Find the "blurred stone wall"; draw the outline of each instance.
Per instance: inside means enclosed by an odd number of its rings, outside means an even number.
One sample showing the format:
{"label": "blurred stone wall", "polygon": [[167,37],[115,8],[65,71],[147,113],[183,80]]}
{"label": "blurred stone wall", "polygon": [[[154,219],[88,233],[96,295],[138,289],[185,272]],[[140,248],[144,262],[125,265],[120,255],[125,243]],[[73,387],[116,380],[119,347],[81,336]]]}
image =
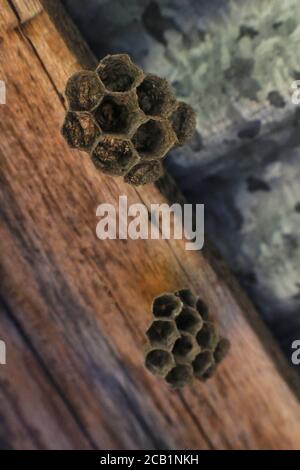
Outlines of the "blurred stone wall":
{"label": "blurred stone wall", "polygon": [[291,83],[300,77],[300,4],[298,0],[243,0],[232,2],[224,0],[162,0],[158,2],[145,0],[89,0],[84,2],[77,0],[65,0],[65,5],[99,59],[108,53],[127,52],[145,69],[168,78],[176,89],[178,96],[191,103],[197,111],[197,133],[189,146],[172,152],[166,161],[166,165],[189,201],[205,203],[206,228],[208,235],[216,245],[244,287],[289,356],[292,339],[300,339],[300,186],[300,112],[291,101]]}

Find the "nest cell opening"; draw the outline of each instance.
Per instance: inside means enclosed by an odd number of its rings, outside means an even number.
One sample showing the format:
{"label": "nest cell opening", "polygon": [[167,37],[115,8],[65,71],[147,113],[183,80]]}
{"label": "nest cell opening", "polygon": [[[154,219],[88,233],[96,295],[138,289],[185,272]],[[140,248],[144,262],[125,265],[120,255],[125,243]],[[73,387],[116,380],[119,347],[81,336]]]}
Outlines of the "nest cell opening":
{"label": "nest cell opening", "polygon": [[190,289],[181,289],[174,294],[179,297],[183,303],[183,304],[191,307],[195,307],[196,301],[196,299]]}
{"label": "nest cell opening", "polygon": [[198,312],[201,316],[204,321],[208,320],[209,316],[209,311],[207,306],[202,299],[198,298],[196,304],[196,308]]}
{"label": "nest cell opening", "polygon": [[116,138],[112,136],[106,136],[100,140],[93,151],[92,156],[92,160],[95,166],[105,172],[115,175],[123,175],[128,169],[132,164],[135,158],[132,148],[129,141]]}
{"label": "nest cell opening", "polygon": [[172,90],[166,80],[161,78],[154,75],[148,74],[145,78],[141,84],[137,89],[138,100],[140,107],[145,114],[153,116],[167,115],[172,109],[175,103],[175,97]]}
{"label": "nest cell opening", "polygon": [[198,377],[203,375],[214,363],[213,354],[209,351],[205,351],[198,354],[193,363],[193,367],[195,376]]}
{"label": "nest cell opening", "polygon": [[140,126],[135,134],[133,138],[133,143],[136,149],[142,158],[146,157],[150,158],[155,156],[160,153],[164,144],[165,137],[165,133],[160,122],[154,120],[150,120]]}
{"label": "nest cell opening", "polygon": [[173,387],[174,388],[180,388],[184,386],[189,383],[192,379],[193,378],[193,374],[191,366],[182,364],[178,364],[180,365],[177,365],[167,374],[166,379],[167,383]]}
{"label": "nest cell opening", "polygon": [[79,113],[69,112],[66,116],[62,129],[62,133],[67,142],[69,146],[83,150],[88,150],[93,144],[95,140],[99,134],[99,130],[91,115],[87,113]]}
{"label": "nest cell opening", "polygon": [[105,96],[95,112],[95,117],[101,128],[104,132],[111,133],[126,133],[128,129],[130,120],[130,111],[126,105],[118,102],[116,99],[110,96]]}
{"label": "nest cell opening", "polygon": [[200,380],[205,381],[212,377],[214,374],[216,370],[216,366],[217,365],[213,364],[201,375]]}
{"label": "nest cell opening", "polygon": [[216,346],[217,340],[217,334],[216,329],[213,323],[209,322],[204,322],[203,325],[202,329],[198,332],[196,338],[199,345],[203,348],[207,348],[212,349]]}
{"label": "nest cell opening", "polygon": [[168,347],[176,338],[178,335],[175,323],[170,321],[163,321],[157,320],[159,321],[154,321],[146,333],[149,339],[150,343],[154,346]]}
{"label": "nest cell opening", "polygon": [[181,337],[177,339],[173,348],[173,354],[176,359],[184,360],[188,358],[193,350],[195,345],[194,344],[193,337],[188,335],[182,335]]}
{"label": "nest cell opening", "polygon": [[218,343],[214,352],[214,358],[217,363],[219,363],[225,358],[228,353],[230,349],[230,341],[226,338],[221,338]]}
{"label": "nest cell opening", "polygon": [[182,307],[182,303],[179,298],[178,298],[172,294],[165,294],[155,298],[152,307],[153,316],[158,317],[173,318],[180,313]]}
{"label": "nest cell opening", "polygon": [[105,86],[109,91],[116,92],[123,92],[131,90],[136,80],[140,73],[139,69],[127,59],[123,56],[115,57],[110,56],[102,61],[98,70],[99,77]]}
{"label": "nest cell opening", "polygon": [[179,145],[183,145],[191,138],[195,131],[196,125],[196,116],[194,111],[192,107],[184,102],[180,102],[176,110],[171,117],[171,121],[173,129],[177,137]]}
{"label": "nest cell opening", "polygon": [[194,334],[197,331],[201,328],[202,324],[202,320],[201,318],[195,310],[189,307],[184,307],[182,311],[176,319],[177,328],[182,331]]}
{"label": "nest cell opening", "polygon": [[162,350],[157,349],[151,351],[146,355],[145,364],[146,366],[152,373],[157,374],[162,374],[162,375],[172,366],[174,362],[172,356],[169,352]]}
{"label": "nest cell opening", "polygon": [[124,179],[126,183],[136,186],[144,185],[150,183],[152,183],[157,180],[162,176],[163,172],[163,168],[160,161],[149,161],[138,163],[127,173]]}
{"label": "nest cell opening", "polygon": [[70,109],[74,111],[88,111],[95,107],[99,101],[103,94],[103,90],[100,82],[97,76],[94,72],[88,71],[83,71],[77,73],[70,77],[67,83],[65,92],[68,100]]}

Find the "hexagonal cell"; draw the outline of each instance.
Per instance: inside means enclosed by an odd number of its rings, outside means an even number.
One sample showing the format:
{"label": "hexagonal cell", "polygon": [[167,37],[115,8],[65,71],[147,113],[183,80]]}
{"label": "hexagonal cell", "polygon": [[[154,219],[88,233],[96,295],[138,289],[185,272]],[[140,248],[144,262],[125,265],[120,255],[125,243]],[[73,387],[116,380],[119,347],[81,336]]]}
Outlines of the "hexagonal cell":
{"label": "hexagonal cell", "polygon": [[214,361],[213,354],[209,351],[203,351],[198,354],[193,362],[193,366],[194,374],[196,378],[201,379],[204,373],[205,374],[208,370],[208,369],[214,365]]}
{"label": "hexagonal cell", "polygon": [[69,104],[70,110],[75,111],[88,111],[93,109],[99,102],[104,93],[104,89],[100,81],[95,73],[91,71],[82,71],[76,73],[70,77],[67,83],[65,93]]}
{"label": "hexagonal cell", "polygon": [[136,128],[139,122],[143,122],[136,106],[136,102],[134,94],[127,94],[120,96],[106,95],[94,111],[94,115],[102,130],[107,133],[117,133],[128,134],[131,128]]}
{"label": "hexagonal cell", "polygon": [[75,148],[82,150],[88,151],[92,146],[97,137],[100,135],[100,131],[92,116],[88,113],[83,113],[67,112],[61,131],[63,136],[67,142],[70,147]]}
{"label": "hexagonal cell", "polygon": [[197,377],[200,380],[204,382],[209,379],[214,375],[217,368],[216,364],[214,364],[210,366],[201,376]]}
{"label": "hexagonal cell", "polygon": [[214,358],[216,362],[216,363],[220,363],[226,356],[228,353],[230,349],[230,342],[229,340],[225,338],[221,338],[218,343],[214,352]]}
{"label": "hexagonal cell", "polygon": [[195,334],[201,329],[203,322],[200,316],[196,310],[190,307],[186,306],[184,306],[181,313],[179,315],[176,319],[176,321],[177,327],[179,331],[187,332],[193,334]]}
{"label": "hexagonal cell", "polygon": [[196,114],[191,106],[183,102],[179,102],[177,107],[174,113],[172,114],[171,119],[172,126],[178,140],[178,145],[183,145],[189,140],[190,140],[194,133],[196,128]]}
{"label": "hexagonal cell", "polygon": [[171,346],[175,341],[179,335],[175,322],[167,320],[155,320],[145,334],[148,336],[150,343],[152,347],[163,348],[167,348]]}
{"label": "hexagonal cell", "polygon": [[166,80],[157,76],[149,73],[137,89],[138,99],[140,107],[145,114],[149,116],[168,116],[176,107],[176,99],[174,91]]}
{"label": "hexagonal cell", "polygon": [[193,378],[193,369],[191,365],[187,364],[178,364],[168,373],[165,379],[168,384],[174,388],[181,388],[185,386],[186,385],[191,383]]}
{"label": "hexagonal cell", "polygon": [[91,158],[97,169],[99,169],[105,173],[112,175],[121,176],[125,174],[128,170],[137,160],[137,156],[130,141],[116,136],[108,135],[100,137],[92,152]]}
{"label": "hexagonal cell", "polygon": [[155,349],[150,351],[146,355],[145,362],[145,366],[154,374],[160,376],[165,376],[171,368],[175,365],[174,360],[171,354],[164,350],[159,349]]}
{"label": "hexagonal cell", "polygon": [[195,307],[196,303],[196,299],[194,295],[190,289],[185,288],[175,292],[175,295],[180,298],[184,305],[192,307]]}
{"label": "hexagonal cell", "polygon": [[196,341],[194,336],[188,333],[182,333],[180,337],[176,341],[173,348],[172,352],[175,359],[176,363],[188,362],[192,361],[195,357],[198,352],[199,354],[199,347]]}
{"label": "hexagonal cell", "polygon": [[198,312],[201,316],[204,321],[207,321],[209,318],[209,311],[207,306],[202,299],[198,298],[196,302],[196,308]]}
{"label": "hexagonal cell", "polygon": [[109,55],[102,59],[97,69],[97,72],[101,80],[107,89],[112,92],[123,92],[131,90],[141,82],[144,76],[143,72],[133,63],[127,54],[118,54],[116,55]]}
{"label": "hexagonal cell", "polygon": [[213,349],[215,348],[218,340],[218,337],[215,325],[213,323],[205,321],[201,329],[197,334],[196,338],[198,343],[202,348],[206,348]]}
{"label": "hexagonal cell", "polygon": [[133,137],[132,141],[137,151],[142,159],[148,159],[163,158],[169,149],[171,148],[175,141],[175,137],[173,132],[167,121],[162,121],[150,119],[139,127]]}
{"label": "hexagonal cell", "polygon": [[140,162],[131,168],[124,178],[124,181],[129,184],[136,186],[144,185],[149,183],[153,183],[161,177],[163,173],[163,167],[160,161],[155,160],[151,161]]}
{"label": "hexagonal cell", "polygon": [[180,299],[173,294],[167,293],[159,296],[154,299],[152,306],[152,312],[155,317],[166,318],[175,318],[181,311],[183,305]]}

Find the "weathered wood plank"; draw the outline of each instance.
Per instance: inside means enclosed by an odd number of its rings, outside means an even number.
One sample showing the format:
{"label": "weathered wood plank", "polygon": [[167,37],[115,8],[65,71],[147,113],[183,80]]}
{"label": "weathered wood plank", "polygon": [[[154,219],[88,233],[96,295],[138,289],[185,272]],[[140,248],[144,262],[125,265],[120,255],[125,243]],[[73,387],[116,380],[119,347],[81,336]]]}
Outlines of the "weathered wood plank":
{"label": "weathered wood plank", "polygon": [[15,28],[17,26],[18,22],[17,18],[10,6],[8,0],[0,0],[0,37],[5,34],[8,30]]}
{"label": "weathered wood plank", "polygon": [[[97,62],[89,47],[79,33],[77,28],[67,14],[64,7],[60,1],[54,0],[39,0],[48,14],[51,19],[51,23],[55,24],[56,34],[57,38],[57,33],[62,37],[70,53],[69,55],[76,57],[81,67],[88,68],[95,66]],[[45,22],[49,23],[45,18]]]}
{"label": "weathered wood plank", "polygon": [[[300,448],[300,416],[299,403],[277,371],[276,365],[265,351],[256,333],[250,326],[246,317],[256,316],[249,304],[240,305],[222,277],[214,271],[201,254],[184,251],[184,241],[128,241],[97,240],[95,232],[97,205],[102,202],[117,204],[119,194],[126,194],[129,202],[158,203],[164,201],[162,196],[153,186],[136,190],[125,185],[122,181],[103,176],[95,171],[87,156],[68,149],[58,131],[65,112],[60,99],[64,78],[79,66],[43,12],[19,32],[9,32],[9,38],[1,43],[1,74],[8,86],[8,105],[0,108],[0,129],[2,140],[0,152],[1,214],[0,238],[2,279],[0,292],[42,361],[51,372],[55,385],[63,394],[71,409],[75,410],[91,442],[101,448]],[[206,385],[195,383],[192,388],[181,392],[173,392],[147,372],[143,365],[144,332],[150,320],[150,305],[152,297],[163,291],[173,290],[189,284],[211,305],[223,332],[232,340],[232,351],[217,375]],[[60,53],[58,57],[55,43],[59,44]]]}
{"label": "weathered wood plank", "polygon": [[42,11],[42,6],[39,0],[0,0],[0,35],[4,34],[8,31],[13,29],[17,27],[19,23],[24,23],[35,17],[39,13]]}
{"label": "weathered wood plank", "polygon": [[39,0],[10,0],[11,2],[12,7],[14,8],[20,22],[23,23],[33,18],[42,11],[42,6]]}
{"label": "weathered wood plank", "polygon": [[92,447],[74,419],[62,398],[50,384],[49,376],[30,349],[29,345],[21,335],[1,299],[0,300],[0,331],[1,339],[6,341],[7,365],[1,365],[0,376],[0,395],[1,405],[0,418],[1,422],[0,433],[0,448],[33,449],[60,448],[65,449],[87,449]]}
{"label": "weathered wood plank", "polygon": [[[64,87],[67,79],[73,72],[81,67],[92,69],[97,62],[96,58],[91,54],[89,50],[86,53],[86,46],[74,24],[71,22],[59,0],[41,0],[47,13],[38,21],[32,23],[23,28],[35,48],[35,51],[43,57],[43,63],[51,76],[59,94],[63,95]],[[207,241],[204,248],[203,253],[209,261],[219,273],[223,280],[228,285],[236,300],[245,312],[251,311],[251,315],[247,315],[247,319],[260,337],[263,345],[271,355],[281,373],[289,383],[291,383],[298,396],[300,396],[300,386],[298,377],[288,366],[269,331],[262,322],[245,295],[238,286],[234,278],[225,266],[223,261]],[[166,173],[165,177],[160,180],[157,185],[160,191],[171,203],[176,202],[185,203],[184,199],[169,174]],[[61,38],[56,41],[48,41],[46,46],[39,32],[43,22],[43,28],[48,31],[49,37],[53,34],[57,36],[58,30]],[[58,54],[55,44],[63,57],[64,68],[58,67],[51,57]],[[72,53],[66,53],[66,49],[70,51],[70,46]],[[80,47],[77,47],[78,44],[84,44]]]}

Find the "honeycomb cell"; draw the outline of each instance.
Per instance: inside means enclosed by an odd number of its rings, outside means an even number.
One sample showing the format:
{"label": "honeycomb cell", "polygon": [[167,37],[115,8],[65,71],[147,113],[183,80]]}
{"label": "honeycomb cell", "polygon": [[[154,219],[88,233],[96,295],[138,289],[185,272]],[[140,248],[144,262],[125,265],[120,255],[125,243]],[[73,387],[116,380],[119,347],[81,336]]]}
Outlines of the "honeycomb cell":
{"label": "honeycomb cell", "polygon": [[177,137],[178,145],[184,145],[191,138],[195,131],[196,127],[196,114],[191,106],[183,102],[178,102],[178,105],[175,111],[171,117],[171,121],[173,129]]}
{"label": "honeycomb cell", "polygon": [[198,298],[196,302],[196,308],[198,312],[201,316],[204,321],[207,321],[209,318],[209,311],[207,306],[202,299]]}
{"label": "honeycomb cell", "polygon": [[145,114],[149,116],[168,116],[176,107],[176,98],[173,90],[166,80],[157,76],[149,73],[144,79],[137,89],[138,100],[140,107]]}
{"label": "honeycomb cell", "polygon": [[125,174],[138,158],[129,140],[120,138],[120,137],[109,135],[105,135],[100,138],[93,149],[91,156],[92,161],[96,168],[110,175],[120,176]]}
{"label": "honeycomb cell", "polygon": [[200,380],[204,382],[205,381],[211,378],[215,373],[217,368],[216,364],[214,364],[209,367],[208,368],[201,376],[197,377]]}
{"label": "honeycomb cell", "polygon": [[230,349],[230,342],[229,340],[225,338],[221,338],[218,343],[215,349],[214,354],[214,358],[216,363],[220,363],[227,355]]}
{"label": "honeycomb cell", "polygon": [[141,118],[136,107],[136,103],[131,94],[128,94],[120,96],[106,95],[94,111],[95,118],[103,132],[117,134],[115,133],[130,134],[130,130],[138,125],[138,122]]}
{"label": "honeycomb cell", "polygon": [[163,158],[167,152],[175,142],[175,136],[170,126],[167,121],[163,121],[150,119],[139,127],[133,137],[132,141],[137,151],[142,159],[148,159]]}
{"label": "honeycomb cell", "polygon": [[179,364],[172,368],[165,378],[167,383],[173,388],[181,388],[185,386],[186,385],[191,383],[193,378],[193,369],[191,365],[187,364]]}
{"label": "honeycomb cell", "polygon": [[173,294],[167,293],[155,298],[152,305],[152,312],[154,317],[165,318],[175,318],[181,311],[183,305],[180,299]]}
{"label": "honeycomb cell", "polygon": [[196,299],[194,295],[190,289],[185,288],[175,292],[175,295],[179,297],[185,306],[195,307],[196,303]]}
{"label": "honeycomb cell", "polygon": [[97,72],[106,89],[112,92],[123,92],[128,91],[136,87],[142,80],[144,76],[143,72],[133,63],[127,54],[119,54],[115,55],[110,55],[105,57],[100,63],[97,69]]}
{"label": "honeycomb cell", "polygon": [[150,351],[146,354],[145,363],[147,369],[151,371],[154,375],[165,376],[171,368],[175,365],[174,360],[171,354],[164,350],[159,349],[155,349]]}
{"label": "honeycomb cell", "polygon": [[155,320],[145,334],[148,336],[150,343],[152,347],[163,348],[167,348],[171,346],[175,341],[179,335],[175,322],[167,320]]}
{"label": "honeycomb cell", "polygon": [[205,321],[201,329],[197,334],[196,338],[199,345],[203,348],[213,349],[217,346],[218,337],[216,329],[213,323],[206,321]]}
{"label": "honeycomb cell", "polygon": [[159,179],[163,174],[163,167],[160,161],[156,160],[148,161],[140,162],[131,168],[124,178],[124,181],[129,184],[136,186],[144,185],[150,183],[152,183]]}
{"label": "honeycomb cell", "polygon": [[191,362],[199,351],[199,346],[198,346],[194,336],[188,333],[182,333],[180,337],[176,341],[173,348],[172,352],[175,359],[176,363],[182,363]]}
{"label": "honeycomb cell", "polygon": [[81,113],[69,112],[66,115],[61,131],[63,136],[67,142],[70,147],[75,148],[82,150],[88,151],[92,146],[96,138],[100,135],[100,131],[97,125],[92,116],[88,113],[80,112]]}
{"label": "honeycomb cell", "polygon": [[205,374],[210,368],[210,367],[214,366],[214,361],[213,354],[209,351],[203,351],[198,354],[193,362],[193,368],[194,374],[196,378],[201,379],[204,373]]}
{"label": "honeycomb cell", "polygon": [[195,334],[201,329],[203,322],[200,316],[196,310],[190,307],[186,306],[184,306],[181,313],[179,315],[176,319],[176,322],[178,330],[183,332],[187,332],[193,334]]}
{"label": "honeycomb cell", "polygon": [[104,89],[100,81],[95,73],[91,71],[82,71],[76,73],[70,77],[67,83],[65,93],[68,101],[69,107],[71,111],[89,111],[93,109],[99,102],[104,93]]}

